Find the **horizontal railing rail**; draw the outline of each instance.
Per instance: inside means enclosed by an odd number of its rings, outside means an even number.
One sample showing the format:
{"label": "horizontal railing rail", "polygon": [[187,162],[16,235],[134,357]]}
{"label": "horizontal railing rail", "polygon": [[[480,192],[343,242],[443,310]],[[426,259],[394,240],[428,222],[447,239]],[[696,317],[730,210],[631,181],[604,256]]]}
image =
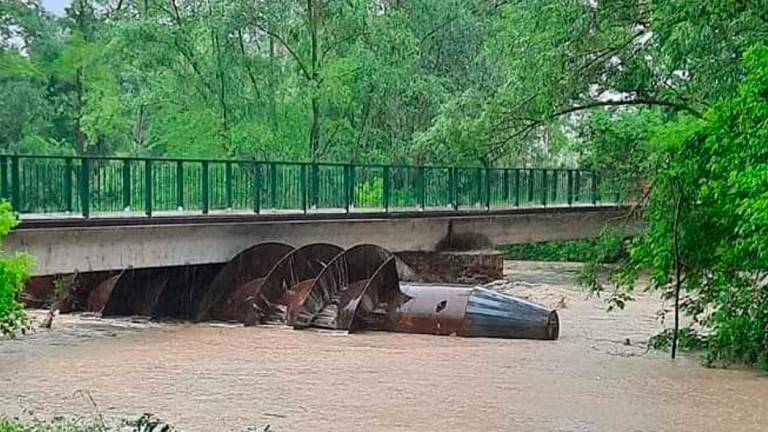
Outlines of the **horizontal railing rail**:
{"label": "horizontal railing rail", "polygon": [[324,162],[286,162],[249,160],[148,158],[144,157],[90,157],[0,154],[0,196],[10,201],[16,211],[23,215],[79,215],[86,218],[97,215],[134,215],[179,214],[189,212],[207,214],[213,211],[284,212],[361,212],[365,211],[388,212],[423,210],[499,209],[531,207],[620,204],[627,198],[627,186],[609,173],[586,169],[540,168],[501,168],[328,163]]}

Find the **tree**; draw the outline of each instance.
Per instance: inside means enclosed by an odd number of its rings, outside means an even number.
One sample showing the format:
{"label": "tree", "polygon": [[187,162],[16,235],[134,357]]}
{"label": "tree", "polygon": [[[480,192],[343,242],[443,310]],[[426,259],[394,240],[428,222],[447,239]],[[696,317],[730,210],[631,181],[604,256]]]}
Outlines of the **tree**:
{"label": "tree", "polygon": [[47,51],[51,25],[38,2],[25,2],[15,0],[0,4],[0,97],[4,102],[0,107],[0,144],[5,151],[46,151],[57,147],[53,118],[54,112],[48,98],[46,74],[41,68],[22,53]]}
{"label": "tree", "polygon": [[608,109],[614,112],[642,107],[665,113],[701,116],[708,108],[733,92],[744,74],[740,59],[745,48],[768,38],[768,21],[764,18],[765,2],[760,0],[733,2],[707,2],[664,0],[650,2],[634,0],[612,0],[593,2],[576,0],[507,1],[494,23],[494,30],[487,43],[496,60],[503,66],[503,83],[492,97],[487,100],[479,118],[485,119],[487,140],[482,151],[492,160],[529,148],[532,143],[546,141],[547,134],[553,127],[567,131],[582,122],[591,110]]}
{"label": "tree", "polygon": [[[653,139],[655,145],[650,154],[656,169],[652,176],[653,186],[644,209],[645,231],[632,242],[630,258],[612,277],[613,288],[610,299],[621,302],[630,297],[642,269],[651,269],[650,289],[661,291],[664,298],[674,300],[675,322],[671,341],[673,357],[678,343],[678,310],[686,313],[693,321],[693,330],[704,330],[703,343],[708,363],[726,364],[734,362],[768,365],[768,210],[768,148],[765,144],[768,134],[768,48],[759,44],[746,52],[742,62],[746,75],[732,98],[715,105],[702,120],[687,118],[663,127]],[[599,293],[606,288],[592,281],[592,287]]]}
{"label": "tree", "polygon": [[453,116],[467,116],[467,125],[476,123],[457,106],[484,106],[483,100],[495,90],[498,61],[483,49],[492,28],[489,20],[499,12],[500,2],[493,0],[458,1],[334,0],[251,1],[241,0],[75,0],[61,19],[47,15],[36,0],[10,0],[2,5],[3,57],[15,59],[13,69],[0,80],[0,91],[12,101],[1,114],[3,146],[14,151],[190,156],[232,156],[274,159],[391,162],[478,162],[479,126],[463,133],[466,148],[455,152],[442,137],[454,137]]}

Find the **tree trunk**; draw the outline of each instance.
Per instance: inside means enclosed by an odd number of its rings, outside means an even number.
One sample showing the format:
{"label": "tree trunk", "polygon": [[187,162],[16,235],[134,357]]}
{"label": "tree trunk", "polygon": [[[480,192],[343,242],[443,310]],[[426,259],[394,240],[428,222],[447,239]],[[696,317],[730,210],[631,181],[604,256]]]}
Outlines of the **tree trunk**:
{"label": "tree trunk", "polygon": [[82,74],[82,70],[79,66],[76,70],[75,79],[75,86],[77,105],[77,110],[76,114],[74,135],[76,146],[76,153],[79,155],[84,155],[86,144],[86,135],[82,129],[82,124],[81,120],[83,115],[83,95]]}
{"label": "tree trunk", "polygon": [[269,94],[269,107],[270,123],[272,127],[273,134],[277,137],[279,129],[277,116],[276,93],[277,86],[275,82],[276,77],[275,70],[275,44],[274,37],[270,33],[269,38],[269,87],[270,85]]}
{"label": "tree trunk", "polygon": [[673,246],[674,258],[675,274],[674,325],[671,350],[671,358],[674,360],[676,356],[678,340],[679,326],[679,308],[681,285],[681,269],[679,245],[679,223],[681,202],[682,198],[681,195],[682,193],[678,188],[675,205],[675,211],[673,225]]}
{"label": "tree trunk", "polygon": [[321,114],[319,96],[319,89],[320,85],[319,81],[318,64],[318,20],[319,16],[318,5],[315,0],[307,0],[308,27],[310,35],[310,49],[311,63],[310,68],[312,92],[311,101],[311,114],[309,142],[309,156],[312,161],[318,160],[320,146],[321,120]]}
{"label": "tree trunk", "polygon": [[314,95],[313,94],[311,102],[312,107],[311,118],[311,123],[309,139],[310,160],[316,161],[319,155],[318,155],[320,144],[320,131],[321,113],[320,113],[318,96]]}
{"label": "tree trunk", "polygon": [[[229,109],[226,100],[226,87],[222,61],[220,41],[218,35],[218,31],[215,26],[211,25],[211,39],[215,53],[215,57],[217,68],[216,74],[218,79],[218,91],[217,93],[220,109],[222,125],[221,133],[222,139],[222,145],[228,155],[232,152],[230,129]],[[213,15],[212,9],[209,2],[209,19],[212,19]]]}

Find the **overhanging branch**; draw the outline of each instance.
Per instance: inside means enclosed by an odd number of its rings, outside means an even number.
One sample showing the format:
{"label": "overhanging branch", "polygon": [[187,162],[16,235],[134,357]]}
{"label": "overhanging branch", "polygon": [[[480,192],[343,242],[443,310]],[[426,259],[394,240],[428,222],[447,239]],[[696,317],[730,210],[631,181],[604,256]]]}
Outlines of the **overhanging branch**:
{"label": "overhanging branch", "polygon": [[640,98],[642,99],[620,100],[594,101],[586,104],[573,106],[556,112],[548,117],[554,118],[573,113],[600,107],[615,106],[635,106],[640,105],[669,107],[679,111],[684,111],[698,118],[703,119],[703,114],[691,107],[681,103],[650,98]]}

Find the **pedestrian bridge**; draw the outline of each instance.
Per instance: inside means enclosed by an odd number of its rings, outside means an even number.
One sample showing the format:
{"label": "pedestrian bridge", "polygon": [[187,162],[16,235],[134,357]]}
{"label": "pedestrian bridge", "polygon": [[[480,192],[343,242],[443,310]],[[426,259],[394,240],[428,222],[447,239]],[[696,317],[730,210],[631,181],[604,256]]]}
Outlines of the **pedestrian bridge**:
{"label": "pedestrian bridge", "polygon": [[5,242],[6,251],[28,251],[38,261],[33,275],[40,275],[226,262],[243,249],[260,242],[277,241],[299,246],[323,241],[346,247],[361,243],[375,243],[394,251],[427,251],[443,249],[480,249],[502,244],[595,237],[606,225],[626,222],[624,189],[604,173],[589,170],[513,168],[435,167],[176,159],[52,157],[0,155],[0,194],[11,201],[22,221]]}

